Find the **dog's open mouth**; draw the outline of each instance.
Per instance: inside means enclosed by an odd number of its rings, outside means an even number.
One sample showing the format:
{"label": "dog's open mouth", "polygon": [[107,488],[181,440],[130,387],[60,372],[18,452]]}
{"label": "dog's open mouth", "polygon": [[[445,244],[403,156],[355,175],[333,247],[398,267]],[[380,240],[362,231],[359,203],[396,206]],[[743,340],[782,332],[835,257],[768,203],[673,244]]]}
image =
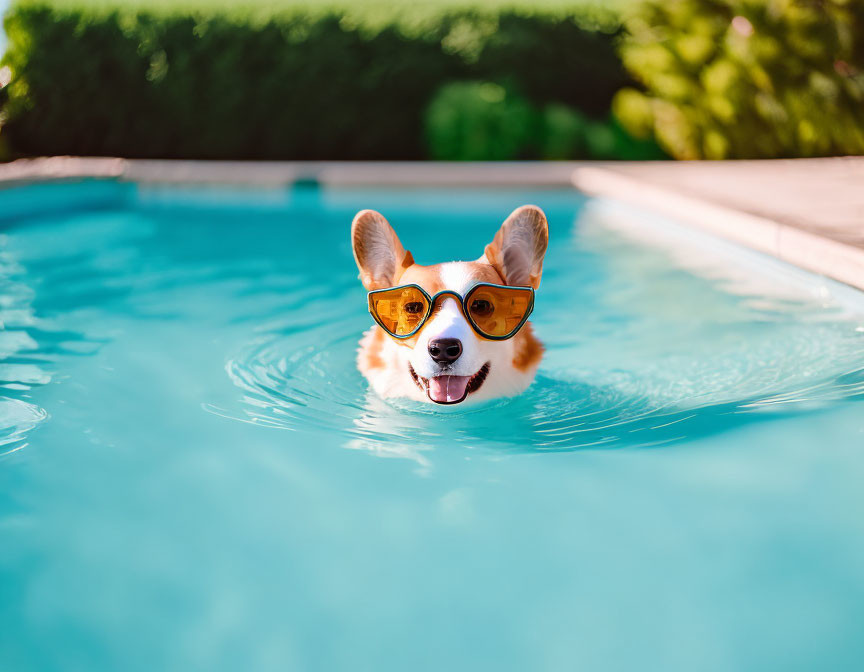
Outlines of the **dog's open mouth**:
{"label": "dog's open mouth", "polygon": [[430,400],[439,404],[454,404],[462,402],[468,395],[480,389],[488,375],[490,367],[488,361],[478,372],[471,376],[439,375],[428,379],[419,376],[409,363],[409,369],[411,376],[420,389],[425,391]]}

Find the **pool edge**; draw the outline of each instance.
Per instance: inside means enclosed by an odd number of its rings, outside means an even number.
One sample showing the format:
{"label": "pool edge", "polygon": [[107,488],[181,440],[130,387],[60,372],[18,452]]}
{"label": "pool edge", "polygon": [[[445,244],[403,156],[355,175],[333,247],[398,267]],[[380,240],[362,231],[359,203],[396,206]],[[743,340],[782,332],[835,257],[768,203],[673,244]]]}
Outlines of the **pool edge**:
{"label": "pool edge", "polygon": [[[380,185],[405,186],[521,186],[577,189],[587,194],[615,199],[668,216],[686,225],[770,255],[804,269],[864,290],[864,248],[838,240],[776,217],[748,212],[743,208],[720,204],[696,193],[685,193],[679,188],[651,182],[651,171],[672,167],[680,173],[719,162],[601,162],[579,161],[539,162],[265,162],[127,159],[108,157],[82,157],[60,156],[18,160],[0,165],[0,188],[29,184],[91,178],[112,179],[123,182],[205,184],[235,184],[252,187],[288,187],[300,181],[343,187]],[[864,157],[785,160],[782,164],[801,166],[799,173],[812,171],[814,165],[830,166],[842,161],[864,171]],[[740,162],[769,172],[781,161]],[[848,233],[864,232],[864,210],[860,222],[853,220],[847,225]],[[850,197],[840,184],[833,195],[841,201]],[[721,162],[729,169],[737,171],[736,162]],[[629,174],[621,168],[634,168]]]}

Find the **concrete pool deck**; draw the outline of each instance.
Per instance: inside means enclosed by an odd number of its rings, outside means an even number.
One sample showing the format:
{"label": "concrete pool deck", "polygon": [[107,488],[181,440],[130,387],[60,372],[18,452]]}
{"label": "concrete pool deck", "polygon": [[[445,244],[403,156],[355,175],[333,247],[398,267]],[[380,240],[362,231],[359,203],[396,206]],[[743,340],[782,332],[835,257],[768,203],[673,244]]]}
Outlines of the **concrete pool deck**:
{"label": "concrete pool deck", "polygon": [[0,164],[0,186],[91,177],[150,183],[219,184],[229,183],[265,187],[288,186],[300,180],[313,180],[328,186],[362,186],[386,184],[405,186],[486,186],[575,187],[588,194],[619,200],[672,217],[684,223],[864,290],[864,157],[758,161],[696,162],[539,162],[535,163],[263,162],[130,160],[109,158],[46,157]]}

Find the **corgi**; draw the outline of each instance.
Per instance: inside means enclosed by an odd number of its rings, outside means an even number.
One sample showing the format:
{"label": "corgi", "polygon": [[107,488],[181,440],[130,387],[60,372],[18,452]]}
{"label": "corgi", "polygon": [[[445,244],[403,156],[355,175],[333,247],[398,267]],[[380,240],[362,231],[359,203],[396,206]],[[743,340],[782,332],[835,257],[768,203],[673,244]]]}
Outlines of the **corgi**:
{"label": "corgi", "polygon": [[[358,369],[378,395],[385,398],[401,397],[434,404],[464,404],[516,395],[524,391],[533,381],[544,351],[527,318],[533,305],[534,290],[539,287],[544,256],[548,245],[548,222],[541,208],[526,204],[510,214],[478,260],[423,266],[415,263],[410,252],[405,250],[387,219],[374,210],[362,210],[354,217],[351,228],[352,246],[361,282],[370,293],[370,309],[377,322],[360,339],[357,361]],[[419,301],[403,305],[402,310],[417,314],[403,314],[417,329],[413,332],[393,325],[394,335],[381,326],[387,324],[372,310],[373,298],[379,290],[409,286]],[[491,316],[483,323],[483,316],[499,310],[477,296],[489,286],[493,292],[516,294],[514,315],[504,328],[516,331],[501,336],[501,326],[486,329],[500,329],[492,339],[479,333],[481,327],[493,324]],[[528,292],[531,304],[526,307]]]}

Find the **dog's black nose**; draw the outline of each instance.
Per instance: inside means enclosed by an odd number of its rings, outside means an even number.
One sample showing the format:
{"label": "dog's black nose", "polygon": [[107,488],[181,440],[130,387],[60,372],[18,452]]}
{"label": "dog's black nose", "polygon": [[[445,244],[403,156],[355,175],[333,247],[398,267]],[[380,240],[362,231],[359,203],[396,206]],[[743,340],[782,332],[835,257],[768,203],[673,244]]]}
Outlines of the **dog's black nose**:
{"label": "dog's black nose", "polygon": [[429,354],[434,361],[440,364],[449,364],[457,360],[462,355],[462,345],[460,340],[453,338],[445,338],[430,341],[428,347]]}

